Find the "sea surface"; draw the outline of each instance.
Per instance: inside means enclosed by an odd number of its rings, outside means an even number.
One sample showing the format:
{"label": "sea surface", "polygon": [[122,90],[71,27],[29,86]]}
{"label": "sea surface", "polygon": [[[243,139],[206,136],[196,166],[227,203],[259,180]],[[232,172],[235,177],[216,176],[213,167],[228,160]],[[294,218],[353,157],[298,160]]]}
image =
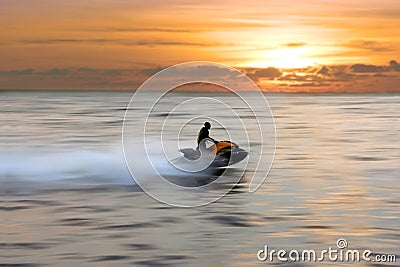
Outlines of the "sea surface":
{"label": "sea surface", "polygon": [[[2,202],[0,245],[0,266],[258,266],[273,265],[296,266],[348,266],[348,263],[327,260],[323,263],[262,261],[257,258],[257,252],[267,245],[271,250],[313,249],[319,251],[332,247],[337,249],[337,239],[345,238],[350,249],[371,250],[373,256],[379,254],[394,254],[400,265],[400,94],[266,94],[274,117],[276,129],[276,145],[275,158],[268,177],[255,193],[248,193],[249,178],[256,167],[250,162],[243,174],[238,166],[228,170],[228,175],[241,180],[227,195],[215,202],[201,207],[185,208],[174,207],[155,200],[142,191],[131,176],[126,166],[122,150],[121,135],[124,116],[133,92],[0,92],[0,198]],[[232,95],[188,93],[180,92],[166,100],[169,105],[178,106],[184,97],[217,97],[225,103],[235,106]],[[206,108],[219,116],[223,125],[237,125],[236,119],[224,112],[219,104],[211,103]],[[183,134],[184,139],[194,146],[199,125],[195,125]],[[215,125],[210,134],[217,139],[226,139],[223,127]],[[153,122],[162,124],[169,113],[155,111]],[[387,266],[389,263],[367,262],[354,263],[359,266]],[[169,127],[180,128],[182,121],[178,118],[169,118]],[[140,127],[126,131],[134,144]],[[180,173],[169,170],[168,175],[179,177]],[[244,146],[245,138],[232,140]],[[186,116],[196,116],[197,112],[195,108]],[[135,115],[147,116],[138,108]],[[172,139],[167,130],[166,137]]]}

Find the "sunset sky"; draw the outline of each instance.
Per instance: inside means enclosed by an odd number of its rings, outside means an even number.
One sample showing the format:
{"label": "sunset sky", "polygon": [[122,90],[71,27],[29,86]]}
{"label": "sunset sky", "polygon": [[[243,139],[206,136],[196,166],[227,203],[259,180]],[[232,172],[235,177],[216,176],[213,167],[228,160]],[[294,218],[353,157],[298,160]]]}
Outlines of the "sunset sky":
{"label": "sunset sky", "polygon": [[400,92],[400,2],[396,0],[376,1],[328,0],[290,1],[281,0],[257,1],[218,1],[106,0],[55,1],[45,0],[0,0],[0,89],[135,89],[150,75],[167,66],[188,61],[214,61],[235,67],[247,74],[265,91],[280,92]]}

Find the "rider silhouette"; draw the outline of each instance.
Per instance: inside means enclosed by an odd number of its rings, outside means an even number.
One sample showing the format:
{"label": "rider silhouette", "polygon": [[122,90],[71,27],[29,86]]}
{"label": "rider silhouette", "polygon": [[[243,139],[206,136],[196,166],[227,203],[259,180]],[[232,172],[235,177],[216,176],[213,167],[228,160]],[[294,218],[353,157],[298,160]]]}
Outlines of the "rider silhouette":
{"label": "rider silhouette", "polygon": [[211,141],[215,141],[209,135],[209,131],[211,128],[211,124],[209,122],[205,122],[204,125],[204,127],[202,127],[198,134],[197,143],[198,143],[197,150],[202,149],[206,149],[205,142],[201,142],[202,140],[207,138],[213,140]]}

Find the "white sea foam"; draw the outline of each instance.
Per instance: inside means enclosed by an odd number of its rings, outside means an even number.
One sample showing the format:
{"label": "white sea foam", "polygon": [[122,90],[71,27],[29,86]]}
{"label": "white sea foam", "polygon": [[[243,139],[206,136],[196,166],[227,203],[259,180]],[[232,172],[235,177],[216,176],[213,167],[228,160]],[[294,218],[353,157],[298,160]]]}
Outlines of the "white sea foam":
{"label": "white sea foam", "polygon": [[[32,186],[43,188],[53,187],[75,187],[105,185],[136,185],[135,180],[130,173],[126,164],[124,154],[121,145],[116,145],[113,149],[103,150],[73,150],[63,151],[45,150],[35,151],[31,149],[24,151],[0,152],[0,181],[5,188],[12,186],[13,189],[20,187],[25,188]],[[138,172],[141,177],[141,181],[146,180],[153,182],[160,178],[156,174],[167,177],[180,177],[188,176],[188,174],[179,170],[169,163],[163,154],[160,143],[154,142],[148,147],[146,155],[137,154],[134,158],[129,160],[133,161],[134,166],[140,170]],[[154,169],[139,168],[145,166],[144,162],[148,162],[148,156],[154,168]],[[129,144],[130,149],[134,149],[141,144],[138,142]]]}

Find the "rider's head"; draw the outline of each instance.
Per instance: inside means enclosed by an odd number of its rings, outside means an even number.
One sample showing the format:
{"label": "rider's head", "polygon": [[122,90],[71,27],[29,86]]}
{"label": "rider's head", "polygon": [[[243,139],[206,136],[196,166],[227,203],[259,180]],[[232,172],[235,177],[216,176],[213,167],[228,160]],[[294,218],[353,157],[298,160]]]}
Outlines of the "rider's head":
{"label": "rider's head", "polygon": [[205,128],[210,129],[211,127],[211,126],[210,122],[205,122],[204,124]]}

